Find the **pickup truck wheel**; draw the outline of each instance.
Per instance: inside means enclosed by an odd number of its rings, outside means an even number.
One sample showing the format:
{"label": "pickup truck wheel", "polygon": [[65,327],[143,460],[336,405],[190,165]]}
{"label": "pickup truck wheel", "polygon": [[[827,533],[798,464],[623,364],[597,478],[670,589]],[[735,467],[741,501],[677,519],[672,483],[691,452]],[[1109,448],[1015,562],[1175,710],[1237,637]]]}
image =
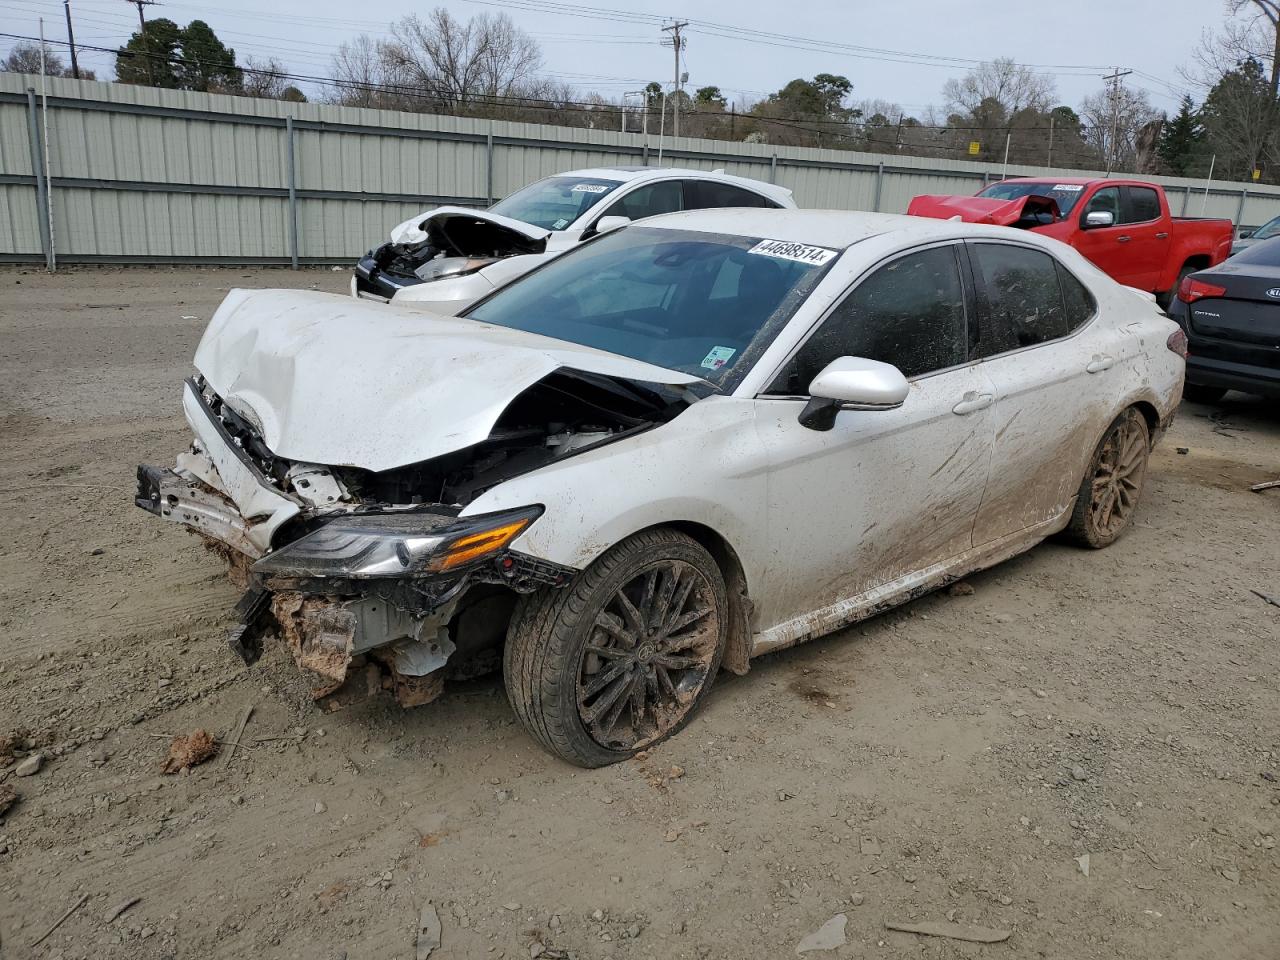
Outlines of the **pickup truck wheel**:
{"label": "pickup truck wheel", "polygon": [[723,657],[729,620],[727,590],[714,558],[695,540],[675,530],[658,529],[635,535],[612,548],[563,589],[542,591],[521,600],[509,627],[504,659],[504,680],[511,705],[524,728],[549,751],[574,764],[591,768],[615,763],[679,731],[705,701]]}
{"label": "pickup truck wheel", "polygon": [[1185,383],[1183,393],[1183,398],[1192,402],[1206,404],[1216,403],[1224,397],[1227,392],[1225,388],[1197,384]]}
{"label": "pickup truck wheel", "polygon": [[1136,408],[1129,408],[1112,423],[1101,440],[1079,489],[1073,514],[1065,532],[1067,538],[1081,545],[1097,549],[1111,545],[1130,524],[1142,490],[1150,451],[1150,434],[1145,418]]}

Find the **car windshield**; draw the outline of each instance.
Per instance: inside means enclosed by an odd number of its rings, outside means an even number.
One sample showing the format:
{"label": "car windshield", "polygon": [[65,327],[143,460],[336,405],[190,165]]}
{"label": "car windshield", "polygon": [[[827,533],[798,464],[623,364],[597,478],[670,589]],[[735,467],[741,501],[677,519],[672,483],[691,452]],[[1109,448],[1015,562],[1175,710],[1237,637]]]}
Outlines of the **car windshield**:
{"label": "car windshield", "polygon": [[1246,264],[1252,264],[1269,267],[1280,267],[1280,237],[1273,237],[1271,239],[1252,245],[1242,252],[1231,257],[1229,263],[1233,265]]}
{"label": "car windshield", "polygon": [[1007,200],[1020,199],[1029,195],[1046,196],[1055,200],[1063,217],[1068,215],[1083,193],[1083,186],[1079,184],[1066,184],[1049,182],[1004,181],[990,186],[979,193],[979,197]]}
{"label": "car windshield", "polygon": [[1252,234],[1252,238],[1260,240],[1274,237],[1280,234],[1280,217],[1276,217],[1266,223]]}
{"label": "car windshield", "polygon": [[810,292],[840,252],[829,248],[751,237],[633,226],[611,232],[557,259],[501,289],[463,315],[472,319],[577,343],[697,376],[723,388],[736,384]]}
{"label": "car windshield", "polygon": [[563,230],[608,194],[621,185],[620,181],[588,177],[558,176],[538,181],[520,190],[491,207],[491,212],[553,231]]}

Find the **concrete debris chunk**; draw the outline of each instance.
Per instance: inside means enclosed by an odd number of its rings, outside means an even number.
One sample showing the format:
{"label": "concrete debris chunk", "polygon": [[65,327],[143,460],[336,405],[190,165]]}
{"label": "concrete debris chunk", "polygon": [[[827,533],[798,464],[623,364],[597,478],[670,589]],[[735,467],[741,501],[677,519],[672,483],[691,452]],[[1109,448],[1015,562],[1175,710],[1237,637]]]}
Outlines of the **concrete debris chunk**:
{"label": "concrete debris chunk", "polygon": [[795,949],[797,956],[807,952],[833,950],[845,945],[846,941],[845,930],[848,918],[842,913],[834,916],[814,932],[802,939]]}
{"label": "concrete debris chunk", "polygon": [[436,908],[429,900],[421,909],[417,935],[416,960],[428,960],[433,951],[441,945],[441,925]]}

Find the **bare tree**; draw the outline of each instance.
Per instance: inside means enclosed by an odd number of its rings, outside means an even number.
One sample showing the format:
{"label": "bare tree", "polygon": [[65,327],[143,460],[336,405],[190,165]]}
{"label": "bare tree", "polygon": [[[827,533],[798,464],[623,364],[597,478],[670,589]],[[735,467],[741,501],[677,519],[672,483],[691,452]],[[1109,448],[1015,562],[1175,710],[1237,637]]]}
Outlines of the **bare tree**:
{"label": "bare tree", "polygon": [[379,45],[379,53],[387,72],[396,74],[400,81],[443,103],[464,107],[472,101],[517,95],[521,85],[531,80],[542,65],[541,54],[535,39],[516,26],[506,14],[480,14],[463,23],[456,19],[444,8],[436,8],[423,19],[411,14],[392,25],[392,39]]}
{"label": "bare tree", "polygon": [[1030,68],[1016,63],[1010,58],[998,58],[992,61],[981,63],[962,78],[948,80],[942,90],[948,114],[972,115],[983,108],[984,103],[998,103],[1007,115],[1029,109],[1041,112],[1048,110],[1056,96],[1055,82],[1051,76],[1038,73]]}
{"label": "bare tree", "polygon": [[[22,42],[14,45],[6,59],[0,63],[0,71],[34,74],[41,73],[41,47],[39,43]],[[50,76],[59,76],[68,75],[63,60],[45,43],[44,48],[44,72]]]}
{"label": "bare tree", "polygon": [[281,62],[274,58],[263,59],[248,55],[241,69],[240,89],[236,92],[246,96],[297,102],[305,101],[307,99],[297,87],[288,82],[287,69]]}
{"label": "bare tree", "polygon": [[1151,107],[1146,90],[1123,87],[1114,92],[1108,88],[1085,97],[1080,114],[1085,142],[1097,153],[1103,163],[1112,157],[1116,166],[1122,169],[1135,170],[1139,167],[1140,147],[1143,143],[1148,154],[1152,147],[1150,130],[1143,131],[1160,115]]}

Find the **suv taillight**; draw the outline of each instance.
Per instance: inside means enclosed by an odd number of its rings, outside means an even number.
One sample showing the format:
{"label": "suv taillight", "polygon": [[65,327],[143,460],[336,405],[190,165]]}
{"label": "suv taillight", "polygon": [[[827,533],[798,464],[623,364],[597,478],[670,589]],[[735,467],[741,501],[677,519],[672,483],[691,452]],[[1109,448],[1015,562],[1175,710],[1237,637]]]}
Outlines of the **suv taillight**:
{"label": "suv taillight", "polygon": [[1188,357],[1188,339],[1183,329],[1179,328],[1169,335],[1166,342],[1168,349],[1184,359]]}
{"label": "suv taillight", "polygon": [[1177,295],[1179,299],[1187,303],[1191,303],[1206,297],[1221,297],[1227,292],[1225,287],[1198,280],[1189,275],[1184,277],[1179,287]]}

